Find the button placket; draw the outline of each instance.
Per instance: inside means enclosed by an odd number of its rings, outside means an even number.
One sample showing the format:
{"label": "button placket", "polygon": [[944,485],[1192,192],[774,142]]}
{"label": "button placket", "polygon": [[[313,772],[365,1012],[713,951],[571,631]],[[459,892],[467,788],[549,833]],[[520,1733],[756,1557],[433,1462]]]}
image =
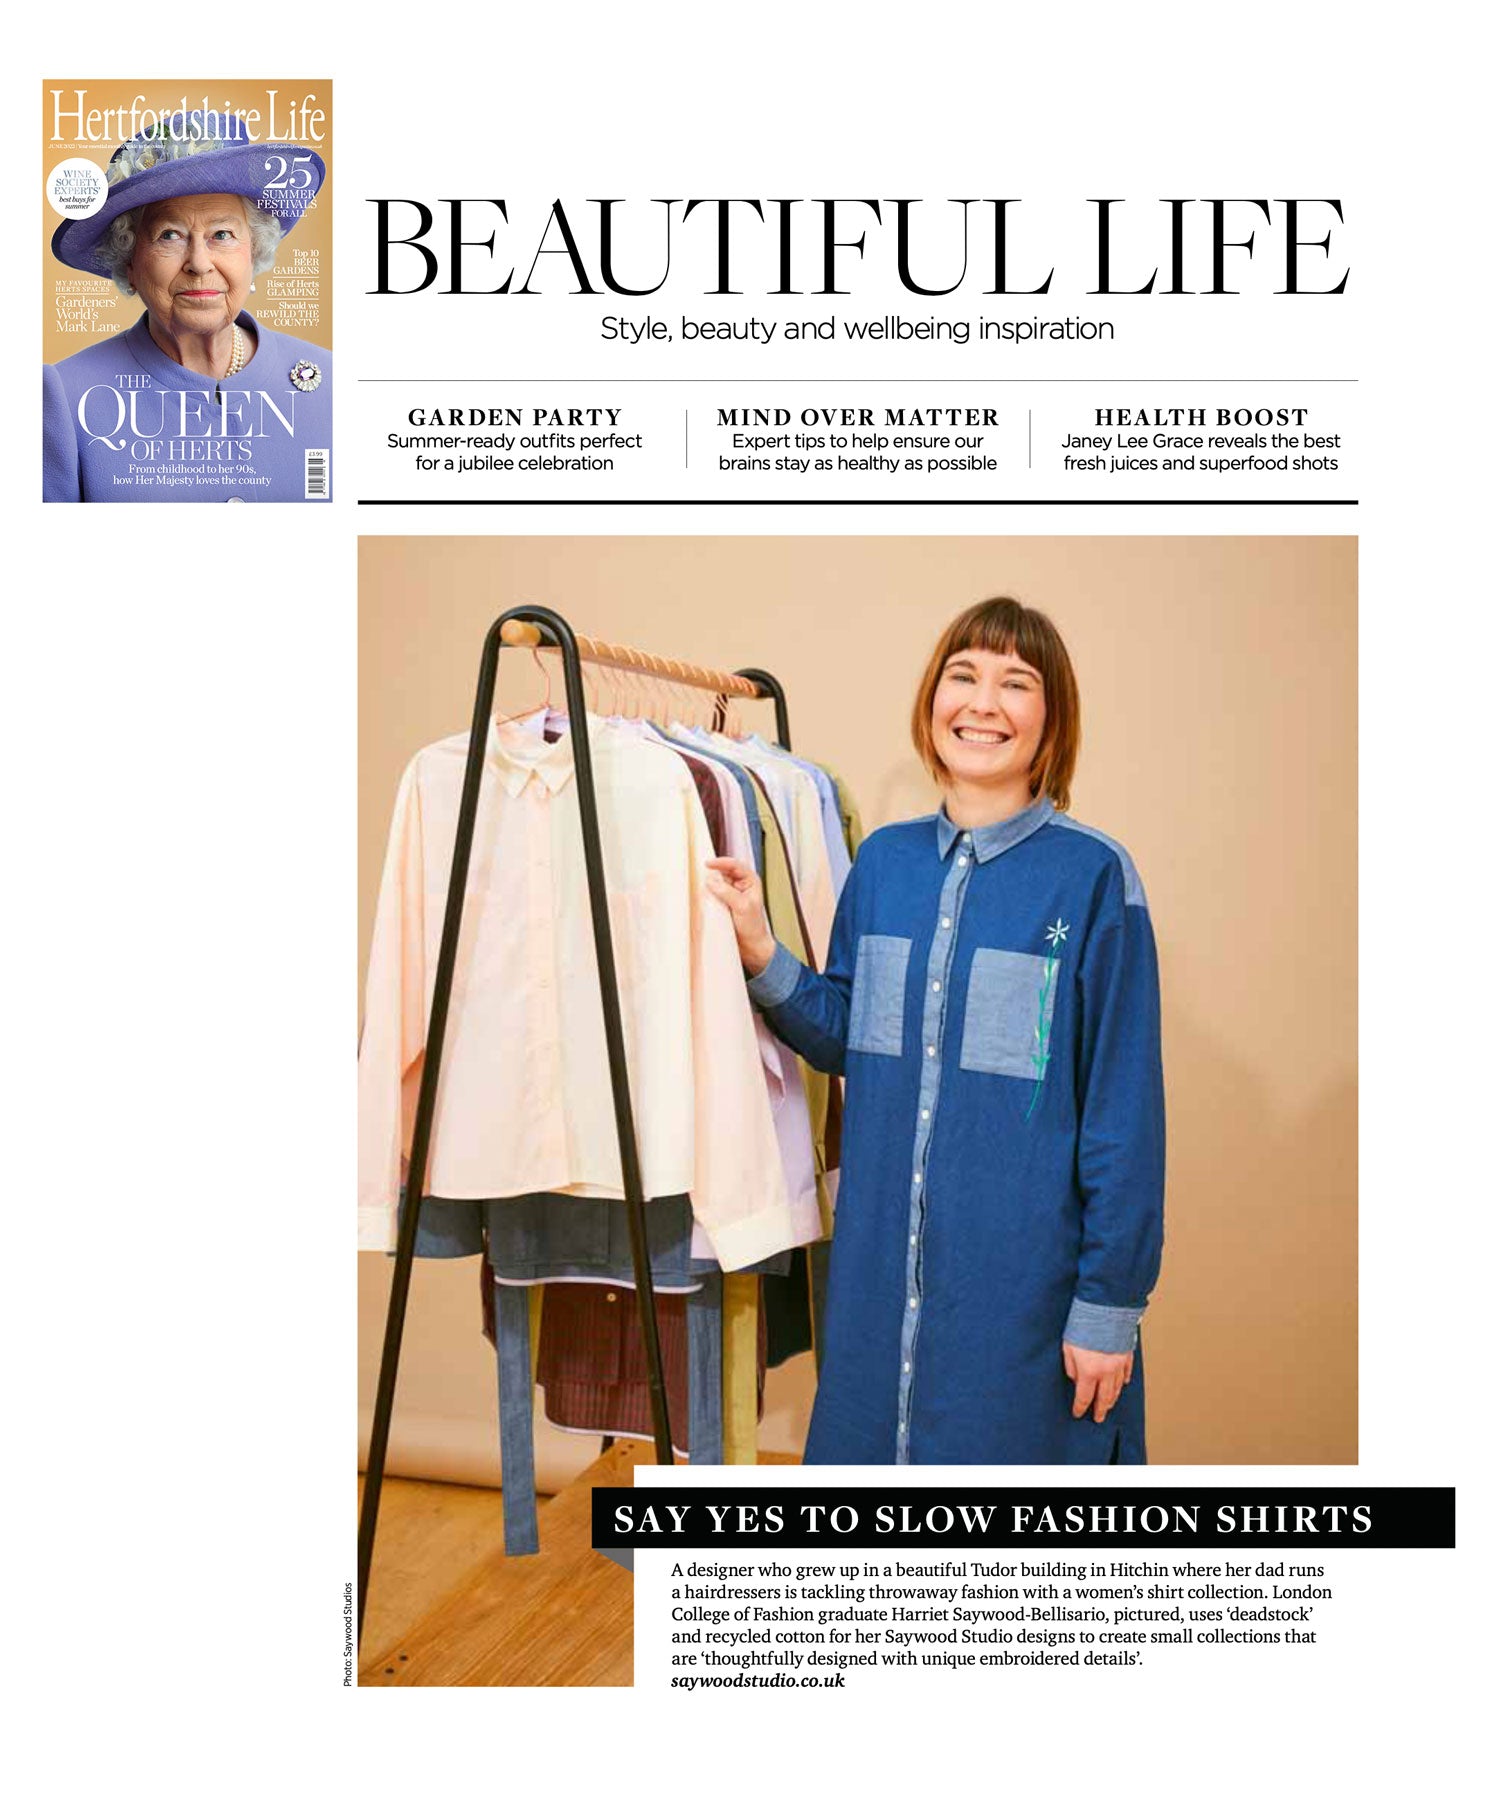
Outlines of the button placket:
{"label": "button placket", "polygon": [[537,774],[528,772],[517,800],[523,805],[524,861],[530,929],[526,959],[526,1053],[522,1063],[525,1112],[545,1116],[545,1150],[566,1162],[569,1154],[569,1128],[565,1108],[546,1099],[545,1091],[562,1088],[561,1049],[563,1030],[560,997],[553,971],[558,961],[560,900],[553,864],[553,813],[549,794]]}
{"label": "button placket", "polygon": [[905,1282],[906,1304],[901,1335],[901,1365],[898,1391],[896,1463],[909,1463],[915,1348],[921,1315],[921,1242],[925,1211],[927,1156],[936,1119],[949,971],[956,937],[956,920],[973,861],[967,836],[944,881],[939,902],[939,925],[935,928],[926,973],[921,1034],[923,1049],[912,1165],[909,1236]]}

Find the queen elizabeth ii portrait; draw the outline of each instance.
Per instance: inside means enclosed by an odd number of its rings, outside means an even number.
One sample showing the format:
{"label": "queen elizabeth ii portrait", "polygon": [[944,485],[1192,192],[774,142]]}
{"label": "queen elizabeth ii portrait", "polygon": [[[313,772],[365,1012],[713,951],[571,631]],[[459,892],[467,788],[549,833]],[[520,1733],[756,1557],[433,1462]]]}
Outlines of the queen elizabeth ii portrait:
{"label": "queen elizabeth ii portrait", "polygon": [[136,324],[44,369],[44,500],[51,502],[207,501],[298,501],[326,497],[331,431],[331,357],[326,349],[260,325],[244,304],[325,179],[323,159],[298,145],[251,143],[243,120],[230,114],[192,112],[175,114],[117,149],[108,167],[106,202],[93,216],[62,222],[52,237],[52,254],[72,269],[110,280],[144,306]]}

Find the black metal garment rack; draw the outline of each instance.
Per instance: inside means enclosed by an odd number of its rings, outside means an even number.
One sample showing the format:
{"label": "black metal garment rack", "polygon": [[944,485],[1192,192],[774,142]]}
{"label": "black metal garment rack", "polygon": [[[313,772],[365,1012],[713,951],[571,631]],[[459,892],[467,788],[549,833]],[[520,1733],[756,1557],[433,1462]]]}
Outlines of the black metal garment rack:
{"label": "black metal garment rack", "polygon": [[[358,1626],[362,1634],[421,1204],[425,1194],[433,1116],[501,646],[540,643],[559,649],[562,661],[605,1033],[642,1340],[646,1356],[656,1459],[670,1465],[673,1457],[634,1121],[631,1103],[588,734],[579,642],[567,620],[542,606],[524,605],[505,611],[489,628],[482,653],[445,911],[409,1158],[406,1199],[402,1205],[360,1518],[358,1549]],[[790,747],[785,695],[777,679],[758,668],[737,673],[774,702],[779,745]],[[677,664],[638,656],[642,667],[670,680]],[[720,695],[715,726],[722,722],[726,700]]]}

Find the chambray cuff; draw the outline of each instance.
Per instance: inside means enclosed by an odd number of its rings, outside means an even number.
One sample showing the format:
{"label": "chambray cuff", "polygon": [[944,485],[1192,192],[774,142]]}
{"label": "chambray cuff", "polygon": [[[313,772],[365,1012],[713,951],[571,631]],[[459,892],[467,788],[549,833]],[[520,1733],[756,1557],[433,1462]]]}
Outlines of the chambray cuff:
{"label": "chambray cuff", "polygon": [[1092,1304],[1075,1298],[1064,1331],[1064,1341],[1084,1349],[1113,1354],[1127,1353],[1135,1348],[1139,1323],[1144,1313],[1144,1308],[1111,1307]]}
{"label": "chambray cuff", "polygon": [[748,979],[746,987],[752,1001],[762,1008],[775,1007],[785,1002],[795,988],[801,968],[799,960],[778,942],[771,960],[762,972]]}

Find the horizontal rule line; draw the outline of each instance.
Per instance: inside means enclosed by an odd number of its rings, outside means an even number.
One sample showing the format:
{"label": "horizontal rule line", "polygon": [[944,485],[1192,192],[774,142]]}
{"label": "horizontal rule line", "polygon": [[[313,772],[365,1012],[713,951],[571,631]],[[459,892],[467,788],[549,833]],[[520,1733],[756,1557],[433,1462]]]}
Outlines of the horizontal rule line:
{"label": "horizontal rule line", "polygon": [[720,377],[716,376],[618,376],[603,374],[594,376],[524,377],[359,377],[355,383],[466,384],[561,384],[694,383],[718,385],[739,383],[784,385],[789,384],[1031,384],[1071,383],[1095,385],[1121,383],[1223,384],[1256,383],[1295,385],[1332,383],[1351,384],[1359,382],[1353,377],[1202,377],[1144,376],[1140,377],[974,376],[907,377],[803,376]]}
{"label": "horizontal rule line", "polygon": [[901,507],[924,506],[1050,506],[1165,506],[1267,506],[1271,507],[1358,506],[1358,499],[1229,499],[1225,498],[1075,499],[1058,498],[1020,499],[943,498],[937,499],[869,498],[820,499],[806,498],[577,498],[425,499],[369,498],[356,500],[359,506],[539,506],[624,506],[661,507],[716,506],[725,507],[860,506]]}

